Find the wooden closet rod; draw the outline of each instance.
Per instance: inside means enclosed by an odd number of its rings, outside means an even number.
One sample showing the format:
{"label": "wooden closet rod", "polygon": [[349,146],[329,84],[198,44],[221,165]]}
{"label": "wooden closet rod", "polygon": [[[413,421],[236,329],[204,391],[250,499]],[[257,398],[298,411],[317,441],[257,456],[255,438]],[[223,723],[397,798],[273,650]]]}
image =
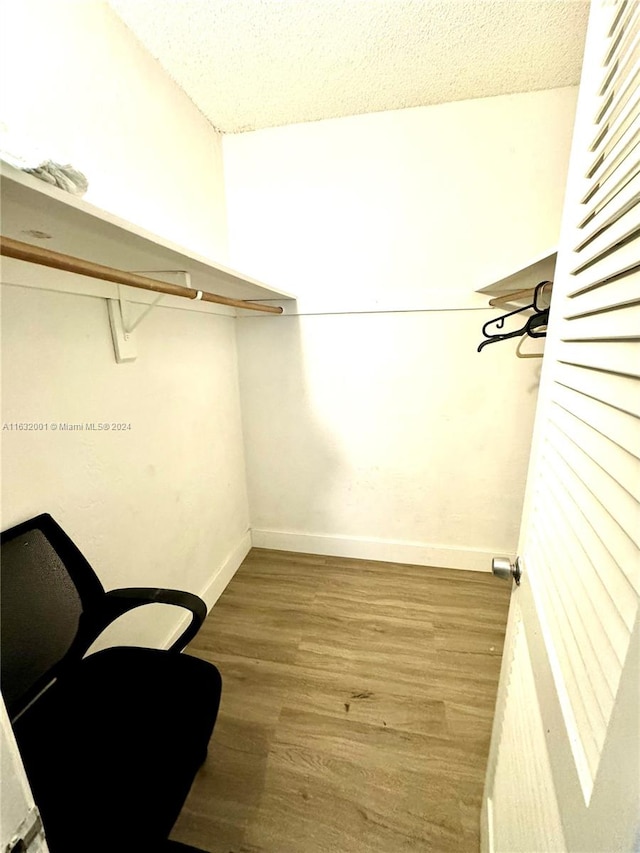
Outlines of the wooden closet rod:
{"label": "wooden closet rod", "polygon": [[261,304],[227,297],[204,291],[200,291],[180,285],[172,284],[95,263],[2,236],[0,240],[0,254],[9,257],[103,280],[160,293],[187,298],[193,300],[201,293],[201,301],[275,314],[282,314],[282,307]]}
{"label": "wooden closet rod", "polygon": [[[533,298],[536,288],[534,287],[500,295],[489,300],[489,305],[493,307],[501,306],[509,303],[515,300],[522,300],[526,298]],[[540,292],[542,294],[548,285],[551,289],[554,283],[551,281],[540,282],[543,286]]]}
{"label": "wooden closet rod", "polygon": [[493,307],[497,307],[508,303],[513,300],[521,299],[525,298],[532,297],[534,293],[534,288],[528,288],[522,290],[500,295],[489,300],[489,305]]}

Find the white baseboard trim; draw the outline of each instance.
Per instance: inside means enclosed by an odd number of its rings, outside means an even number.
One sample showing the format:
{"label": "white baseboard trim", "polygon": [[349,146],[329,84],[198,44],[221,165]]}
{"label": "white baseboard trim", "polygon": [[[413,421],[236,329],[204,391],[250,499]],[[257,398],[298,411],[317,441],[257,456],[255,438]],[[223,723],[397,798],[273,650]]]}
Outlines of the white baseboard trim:
{"label": "white baseboard trim", "polygon": [[446,568],[487,572],[491,571],[491,560],[496,553],[478,549],[455,549],[434,545],[411,542],[353,537],[337,537],[326,535],[315,535],[269,530],[254,529],[250,532],[253,547],[319,555],[362,559]]}
{"label": "white baseboard trim", "polygon": [[[247,531],[199,594],[206,604],[208,612],[212,608],[244,560],[252,546],[251,533]],[[179,622],[167,638],[163,647],[167,648],[177,639],[188,624],[191,617],[186,615],[181,617]]]}
{"label": "white baseboard trim", "polygon": [[495,848],[494,843],[494,827],[493,804],[491,797],[487,797],[485,806],[483,803],[483,809],[481,833],[481,853],[494,853]]}
{"label": "white baseboard trim", "polygon": [[200,594],[207,605],[208,611],[212,608],[222,593],[233,577],[252,547],[251,532],[247,531]]}
{"label": "white baseboard trim", "polygon": [[[240,566],[252,547],[319,555],[361,559],[485,572],[491,571],[491,559],[496,553],[478,549],[455,549],[419,543],[354,537],[340,537],[253,529],[245,534],[199,594],[210,611]],[[164,647],[168,648],[185,629],[190,617],[185,614],[167,637]]]}

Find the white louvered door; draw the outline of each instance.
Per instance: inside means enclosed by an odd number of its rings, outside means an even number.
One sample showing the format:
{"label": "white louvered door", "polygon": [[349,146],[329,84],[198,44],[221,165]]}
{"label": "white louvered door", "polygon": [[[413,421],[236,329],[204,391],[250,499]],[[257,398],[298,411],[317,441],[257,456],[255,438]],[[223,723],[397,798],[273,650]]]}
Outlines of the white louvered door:
{"label": "white louvered door", "polygon": [[520,586],[513,589],[482,814],[482,849],[502,853],[557,851],[613,853],[640,849],[640,638],[638,622],[640,573],[640,1],[593,0],[558,259],[519,550],[525,571]]}
{"label": "white louvered door", "polygon": [[0,824],[0,850],[28,853],[48,853],[48,848],[39,814],[34,801],[4,702],[0,695],[0,765],[1,769]]}

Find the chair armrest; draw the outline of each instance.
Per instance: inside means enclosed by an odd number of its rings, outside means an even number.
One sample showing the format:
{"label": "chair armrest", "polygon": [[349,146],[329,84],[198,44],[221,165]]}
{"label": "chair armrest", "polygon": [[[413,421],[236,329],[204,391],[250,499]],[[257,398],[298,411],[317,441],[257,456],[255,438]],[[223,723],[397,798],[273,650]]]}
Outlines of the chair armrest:
{"label": "chair armrest", "polygon": [[92,620],[99,633],[110,623],[123,614],[137,607],[154,603],[158,603],[178,606],[189,610],[192,615],[191,622],[180,636],[171,646],[169,651],[180,652],[195,636],[207,615],[206,605],[202,599],[196,595],[188,592],[178,590],[157,588],[122,588],[106,592],[99,613],[92,612]]}

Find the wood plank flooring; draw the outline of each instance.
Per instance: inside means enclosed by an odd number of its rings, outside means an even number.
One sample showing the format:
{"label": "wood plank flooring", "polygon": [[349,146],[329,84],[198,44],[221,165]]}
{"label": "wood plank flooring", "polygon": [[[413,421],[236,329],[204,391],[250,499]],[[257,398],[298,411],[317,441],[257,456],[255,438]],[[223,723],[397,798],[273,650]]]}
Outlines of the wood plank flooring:
{"label": "wood plank flooring", "polygon": [[187,651],[216,663],[224,678],[221,709],[205,764],[197,778],[171,837],[213,853],[401,853],[419,851],[470,853],[479,849],[479,815],[509,599],[510,586],[486,574],[286,553],[254,549],[248,556]]}

